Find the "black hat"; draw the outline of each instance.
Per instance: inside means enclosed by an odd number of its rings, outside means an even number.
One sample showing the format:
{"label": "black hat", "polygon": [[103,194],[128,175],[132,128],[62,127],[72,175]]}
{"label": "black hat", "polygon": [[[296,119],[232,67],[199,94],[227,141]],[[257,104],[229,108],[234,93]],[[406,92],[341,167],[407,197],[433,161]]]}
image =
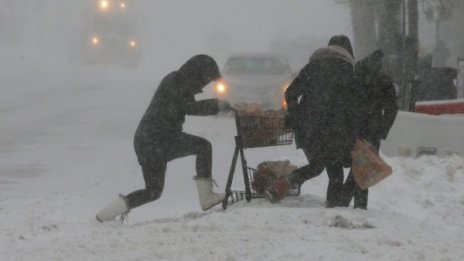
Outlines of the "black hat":
{"label": "black hat", "polygon": [[222,78],[221,77],[218,66],[214,59],[208,55],[200,54],[201,55],[196,55],[189,59],[179,70],[182,74],[189,82],[193,82],[200,85],[200,89],[212,81]]}
{"label": "black hat", "polygon": [[337,36],[333,36],[329,41],[328,46],[333,45],[341,47],[345,49],[350,53],[353,58],[354,56],[354,54],[351,42],[347,36],[343,35],[335,35]]}

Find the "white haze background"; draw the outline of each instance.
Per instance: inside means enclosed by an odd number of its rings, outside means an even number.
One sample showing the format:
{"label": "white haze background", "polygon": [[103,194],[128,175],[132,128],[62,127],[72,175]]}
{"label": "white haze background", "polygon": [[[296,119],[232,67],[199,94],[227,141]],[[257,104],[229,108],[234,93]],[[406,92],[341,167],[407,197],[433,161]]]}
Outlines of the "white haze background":
{"label": "white haze background", "polygon": [[[462,218],[464,214],[464,161],[456,156],[447,158],[425,157],[418,159],[385,158],[393,166],[394,174],[370,191],[369,211],[346,208],[324,209],[327,178],[325,173],[304,184],[301,197],[289,198],[274,206],[263,200],[236,203],[224,211],[219,207],[207,212],[200,210],[193,181],[194,157],[187,157],[169,163],[164,193],[161,199],[133,210],[126,224],[115,222],[100,224],[93,219],[97,211],[120,193],[126,194],[143,186],[142,176],[132,148],[133,133],[161,78],[196,53],[207,53],[216,58],[221,66],[228,53],[271,50],[272,42],[280,39],[308,43],[308,51],[292,63],[296,72],[314,48],[325,44],[331,35],[344,33],[351,36],[349,9],[326,0],[302,1],[138,1],[140,45],[143,55],[138,68],[85,66],[75,59],[75,42],[82,39],[81,28],[84,9],[77,1],[46,0],[42,1],[0,0],[1,27],[0,53],[0,255],[3,260],[313,260],[464,260]],[[214,144],[213,174],[219,185],[218,190],[223,190],[232,156],[235,127],[233,119],[220,117],[188,117],[185,128],[187,132],[206,137]],[[249,165],[254,166],[264,160],[288,159],[300,166],[306,163],[303,154],[291,146],[246,150]],[[240,188],[241,182],[237,171],[234,186]],[[7,9],[12,3],[17,9]]]}

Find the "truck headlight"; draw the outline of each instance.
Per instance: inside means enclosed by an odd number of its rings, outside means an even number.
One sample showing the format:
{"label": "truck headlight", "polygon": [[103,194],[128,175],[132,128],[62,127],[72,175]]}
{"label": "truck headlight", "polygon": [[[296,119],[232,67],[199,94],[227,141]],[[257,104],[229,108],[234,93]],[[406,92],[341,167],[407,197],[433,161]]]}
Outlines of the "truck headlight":
{"label": "truck headlight", "polygon": [[92,44],[95,46],[99,44],[100,43],[100,39],[96,36],[94,36],[91,40]]}
{"label": "truck headlight", "polygon": [[109,7],[109,1],[107,0],[102,0],[99,2],[99,6],[101,10],[107,10]]}

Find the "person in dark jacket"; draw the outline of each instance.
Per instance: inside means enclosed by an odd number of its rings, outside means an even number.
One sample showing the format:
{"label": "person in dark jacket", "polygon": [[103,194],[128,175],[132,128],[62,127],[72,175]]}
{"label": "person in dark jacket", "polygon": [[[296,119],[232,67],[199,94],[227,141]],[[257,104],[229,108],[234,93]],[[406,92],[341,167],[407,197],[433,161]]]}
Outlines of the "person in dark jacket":
{"label": "person in dark jacket", "polygon": [[[386,138],[390,129],[392,126],[397,115],[398,107],[396,100],[396,94],[392,79],[382,71],[382,65],[383,51],[377,50],[365,58],[357,62],[355,66],[356,70],[356,78],[359,88],[367,94],[363,114],[363,119],[360,131],[360,137],[363,138],[373,145],[378,151],[380,147],[380,141]],[[368,189],[362,190],[356,183],[351,170],[344,185],[343,205],[348,207],[354,195],[354,208],[367,209],[368,197]]]}
{"label": "person in dark jacket", "polygon": [[198,115],[203,116],[216,114],[221,110],[226,111],[230,110],[230,105],[225,101],[219,101],[215,99],[211,99],[196,101],[194,96],[202,91],[207,84],[220,78],[218,66],[212,58],[206,55],[196,55],[190,59],[176,71],[172,72],[163,78],[136,130],[134,140],[134,146],[138,161],[141,166],[146,187],[141,190],[135,191],[125,196],[120,196],[97,214],[96,218],[99,222],[113,220],[116,216],[127,213],[131,209],[155,200],[161,196],[164,187],[166,167],[168,162],[175,159],[191,155],[196,155],[196,175],[194,179],[197,185],[201,208],[206,210],[222,202],[225,197],[225,193],[213,193],[212,188],[212,147],[210,142],[206,139],[182,132],[186,115]]}
{"label": "person in dark jacket", "polygon": [[[345,35],[331,37],[328,47],[316,50],[312,55],[309,62],[301,71],[286,91],[285,96],[288,107],[287,123],[294,130],[297,146],[302,149],[308,160],[309,164],[299,168],[290,174],[287,179],[291,187],[295,188],[300,186],[306,181],[317,176],[326,168],[329,178],[329,183],[327,191],[326,206],[331,207],[339,205],[339,199],[343,186],[344,175],[343,168],[351,165],[351,153],[354,143],[356,130],[359,122],[356,112],[359,103],[354,80],[354,60],[350,41]],[[266,193],[268,198],[272,201],[274,187]]]}

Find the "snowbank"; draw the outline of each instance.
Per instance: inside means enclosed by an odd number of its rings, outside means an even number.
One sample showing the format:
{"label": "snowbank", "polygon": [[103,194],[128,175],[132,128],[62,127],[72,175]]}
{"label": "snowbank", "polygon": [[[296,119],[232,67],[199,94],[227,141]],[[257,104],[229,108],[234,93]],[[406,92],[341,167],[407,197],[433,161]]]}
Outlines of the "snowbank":
{"label": "snowbank", "polygon": [[386,140],[381,143],[381,151],[388,156],[394,156],[417,157],[421,155],[432,155],[443,156],[456,154],[464,157],[464,117],[460,116],[446,115],[437,116],[418,113],[406,112],[399,112]]}

